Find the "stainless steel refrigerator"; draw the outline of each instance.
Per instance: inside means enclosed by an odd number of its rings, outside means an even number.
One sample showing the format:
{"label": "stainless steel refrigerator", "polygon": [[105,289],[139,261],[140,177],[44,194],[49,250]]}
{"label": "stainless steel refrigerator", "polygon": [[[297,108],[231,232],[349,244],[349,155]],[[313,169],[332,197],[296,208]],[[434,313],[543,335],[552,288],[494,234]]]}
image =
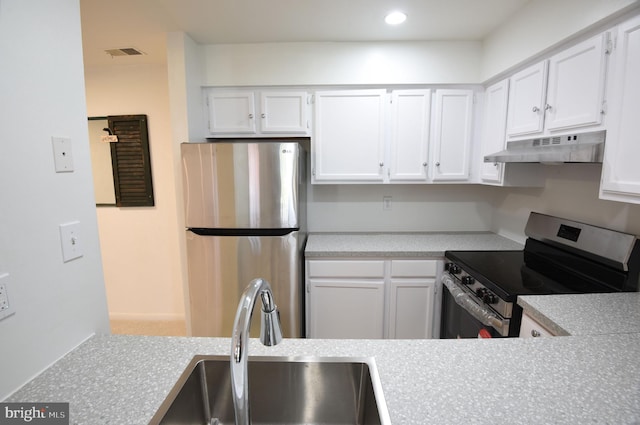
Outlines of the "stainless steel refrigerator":
{"label": "stainless steel refrigerator", "polygon": [[[284,337],[303,337],[303,252],[306,239],[305,226],[305,151],[299,143],[286,141],[236,141],[231,142],[185,143],[181,144],[187,235],[188,277],[191,333],[195,336],[230,336],[239,299],[246,286],[255,278],[264,278],[271,284],[280,315]],[[251,336],[259,336],[259,318],[256,311],[251,330]]]}

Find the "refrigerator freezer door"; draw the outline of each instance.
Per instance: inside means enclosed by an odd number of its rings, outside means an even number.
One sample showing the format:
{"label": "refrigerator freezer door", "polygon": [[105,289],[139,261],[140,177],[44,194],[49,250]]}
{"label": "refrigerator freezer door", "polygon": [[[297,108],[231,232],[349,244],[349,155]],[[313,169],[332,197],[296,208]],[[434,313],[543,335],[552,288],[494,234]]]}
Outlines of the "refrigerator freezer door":
{"label": "refrigerator freezer door", "polygon": [[295,229],[300,228],[299,194],[303,162],[299,144],[290,142],[285,143],[273,142],[239,143],[185,143],[180,146],[182,152],[186,223],[187,228],[246,229],[275,229],[282,228]]}
{"label": "refrigerator freezer door", "polygon": [[[201,236],[187,230],[187,241],[191,329],[193,336],[222,336],[227,337],[231,335],[236,311],[242,293],[248,284],[255,278],[263,278],[270,283],[280,315],[284,337],[302,337],[303,302],[302,255],[304,235],[296,231],[283,236]],[[252,322],[251,337],[259,337],[260,321],[258,311],[254,311],[254,318]],[[256,308],[261,308],[259,302]]]}

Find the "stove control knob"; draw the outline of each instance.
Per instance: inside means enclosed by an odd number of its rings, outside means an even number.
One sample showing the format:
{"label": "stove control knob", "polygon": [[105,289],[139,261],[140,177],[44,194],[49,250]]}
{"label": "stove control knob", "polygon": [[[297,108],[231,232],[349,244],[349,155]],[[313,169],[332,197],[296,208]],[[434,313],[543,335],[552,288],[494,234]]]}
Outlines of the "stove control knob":
{"label": "stove control knob", "polygon": [[498,297],[494,294],[490,292],[487,291],[483,296],[482,298],[484,303],[489,304],[496,304],[498,301]]}
{"label": "stove control knob", "polygon": [[461,283],[465,285],[471,285],[473,284],[475,280],[473,277],[469,276],[465,276],[461,278]]}
{"label": "stove control knob", "polygon": [[448,263],[445,267],[446,270],[450,273],[455,275],[456,274],[460,274],[461,272],[461,268],[457,265],[453,263]]}
{"label": "stove control knob", "polygon": [[476,289],[475,293],[478,298],[483,299],[483,298],[487,292],[487,289],[485,288],[479,288],[477,289]]}

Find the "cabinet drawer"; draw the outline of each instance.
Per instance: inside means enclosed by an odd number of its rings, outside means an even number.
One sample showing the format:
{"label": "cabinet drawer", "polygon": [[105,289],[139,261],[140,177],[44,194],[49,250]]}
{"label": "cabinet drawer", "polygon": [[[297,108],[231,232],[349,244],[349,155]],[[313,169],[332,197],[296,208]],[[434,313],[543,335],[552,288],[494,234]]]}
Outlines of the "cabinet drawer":
{"label": "cabinet drawer", "polygon": [[391,277],[435,277],[437,274],[437,260],[391,260]]}
{"label": "cabinet drawer", "polygon": [[520,338],[543,337],[552,337],[555,335],[553,333],[528,315],[527,314],[523,314],[519,336]]}
{"label": "cabinet drawer", "polygon": [[384,278],[384,261],[382,260],[328,260],[310,260],[308,263],[308,277],[337,277]]}

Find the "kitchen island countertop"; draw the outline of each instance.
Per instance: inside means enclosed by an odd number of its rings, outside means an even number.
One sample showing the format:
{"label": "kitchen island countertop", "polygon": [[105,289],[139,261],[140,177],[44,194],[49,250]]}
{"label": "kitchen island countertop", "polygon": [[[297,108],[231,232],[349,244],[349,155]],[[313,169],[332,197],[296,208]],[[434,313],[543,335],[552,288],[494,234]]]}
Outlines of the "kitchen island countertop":
{"label": "kitchen island countertop", "polygon": [[522,307],[524,312],[553,333],[560,336],[573,335],[584,335],[640,333],[640,293],[611,293],[607,294],[573,294],[551,295],[532,295],[518,297],[518,304]]}
{"label": "kitchen island countertop", "polygon": [[[640,349],[640,333],[554,338],[479,340],[322,340],[286,339],[276,347],[262,347],[256,339],[250,342],[250,355],[323,356],[374,356],[391,419],[393,425],[459,424],[606,423],[627,424],[640,422],[640,364],[637,360]],[[70,353],[10,397],[7,401],[70,401],[70,423],[91,425],[112,424],[147,424],[193,356],[197,354],[227,354],[230,348],[229,338],[146,337],[134,336],[95,336]]]}
{"label": "kitchen island countertop", "polygon": [[306,258],[323,257],[443,257],[445,250],[522,250],[524,245],[491,232],[445,232],[441,233],[309,233],[305,253]]}

